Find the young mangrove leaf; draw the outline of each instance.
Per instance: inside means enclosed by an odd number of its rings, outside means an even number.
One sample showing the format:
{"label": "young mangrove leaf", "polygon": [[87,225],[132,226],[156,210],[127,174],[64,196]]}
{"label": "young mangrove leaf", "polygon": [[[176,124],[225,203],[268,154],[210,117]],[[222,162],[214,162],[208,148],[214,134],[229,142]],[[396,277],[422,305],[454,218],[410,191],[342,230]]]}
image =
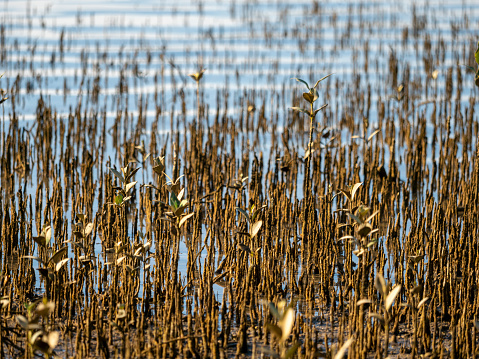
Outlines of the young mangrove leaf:
{"label": "young mangrove leaf", "polygon": [[123,183],[125,183],[126,182],[124,177],[120,172],[115,169],[110,167],[109,170]]}
{"label": "young mangrove leaf", "polygon": [[291,333],[294,324],[295,316],[294,310],[292,308],[288,308],[284,314],[282,320],[278,322],[278,326],[280,327],[282,331],[281,342],[283,342],[288,338]]}
{"label": "young mangrove leaf", "polygon": [[62,260],[57,263],[56,263],[55,267],[55,271],[58,272],[70,259],[71,258],[66,258]]}
{"label": "young mangrove leaf", "polygon": [[295,342],[286,352],[283,357],[283,359],[288,359],[293,357],[300,346],[300,344],[299,342]]}
{"label": "young mangrove leaf", "polygon": [[381,274],[377,274],[377,275],[375,279],[375,286],[376,288],[380,293],[383,298],[385,297],[387,292],[387,288],[386,283],[384,278]]}
{"label": "young mangrove leaf", "polygon": [[367,142],[370,142],[372,138],[380,132],[380,129],[375,130],[372,134],[371,132],[370,136],[367,138]]}
{"label": "young mangrove leaf", "polygon": [[308,115],[309,116],[311,116],[311,114],[308,110],[298,107],[291,107],[290,109],[294,111],[296,111],[304,113]]}
{"label": "young mangrove leaf", "polygon": [[299,78],[291,78],[297,81],[303,83],[307,88],[309,92],[310,89],[309,84],[305,81]]}
{"label": "young mangrove leaf", "polygon": [[250,233],[250,237],[252,238],[256,236],[261,228],[262,224],[262,220],[255,222],[251,228]]}
{"label": "young mangrove leaf", "polygon": [[68,248],[67,246],[64,246],[54,253],[51,258],[50,258],[48,262],[52,262],[52,263],[56,264],[60,261],[62,256],[67,252]]}
{"label": "young mangrove leaf", "polygon": [[85,237],[92,233],[94,227],[93,223],[88,223],[85,228],[84,233],[85,231]]}
{"label": "young mangrove leaf", "polygon": [[134,169],[129,172],[128,175],[125,176],[125,183],[129,181],[141,168],[142,167],[138,167]]}
{"label": "young mangrove leaf", "polygon": [[121,205],[123,202],[123,197],[120,193],[119,195],[115,196],[114,203],[117,205]]}
{"label": "young mangrove leaf", "polygon": [[368,304],[372,304],[373,302],[372,300],[368,299],[363,299],[359,300],[356,304],[358,306]]}
{"label": "young mangrove leaf", "polygon": [[389,310],[398,294],[399,294],[401,289],[401,285],[397,285],[394,289],[392,289],[390,293],[388,295],[385,300],[385,307],[386,311],[390,311]]}
{"label": "young mangrove leaf", "polygon": [[343,344],[336,354],[335,354],[333,359],[341,359],[345,356],[347,349],[351,346],[354,341],[354,337],[351,337]]}
{"label": "young mangrove leaf", "polygon": [[332,75],[334,74],[332,73],[330,74],[329,74],[318,80],[313,87],[315,89],[318,85],[321,82]]}
{"label": "young mangrove leaf", "polygon": [[362,187],[362,182],[361,182],[354,184],[351,190],[351,200],[354,200],[356,193],[360,187],[361,185]]}
{"label": "young mangrove leaf", "polygon": [[418,309],[423,305],[431,298],[428,297],[426,297],[422,299],[419,303],[417,307]]}
{"label": "young mangrove leaf", "polygon": [[136,185],[137,181],[136,181],[126,184],[125,188],[125,192],[128,194],[128,193],[131,189],[132,188]]}
{"label": "young mangrove leaf", "polygon": [[385,323],[384,317],[381,315],[377,313],[371,313],[368,315],[372,318],[374,318],[380,322],[383,327]]}
{"label": "young mangrove leaf", "polygon": [[249,222],[249,216],[247,212],[241,208],[237,207],[236,208],[236,209],[239,213],[245,217],[248,222]]}
{"label": "young mangrove leaf", "polygon": [[191,214],[188,214],[182,217],[179,223],[179,227],[180,229],[182,225],[190,218],[195,214],[193,213],[189,213]]}

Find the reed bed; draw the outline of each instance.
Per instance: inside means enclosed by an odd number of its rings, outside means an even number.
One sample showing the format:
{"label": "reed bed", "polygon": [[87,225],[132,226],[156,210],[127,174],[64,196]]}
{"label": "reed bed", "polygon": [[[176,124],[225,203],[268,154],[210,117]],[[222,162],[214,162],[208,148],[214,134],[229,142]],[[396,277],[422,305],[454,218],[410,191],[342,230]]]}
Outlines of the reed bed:
{"label": "reed bed", "polygon": [[[250,357],[306,358],[473,357],[478,353],[478,313],[479,157],[474,75],[467,66],[475,68],[476,32],[467,16],[452,19],[445,38],[427,8],[412,7],[412,21],[390,42],[364,40],[388,21],[385,14],[367,25],[361,14],[381,12],[381,6],[358,4],[337,15],[314,1],[306,6],[298,27],[283,27],[268,19],[250,28],[251,35],[272,51],[292,46],[302,73],[286,69],[281,62],[257,65],[261,55],[252,54],[250,60],[235,68],[234,51],[219,54],[217,48],[226,42],[220,30],[200,32],[197,41],[212,48],[198,58],[192,75],[164,49],[157,52],[140,40],[112,56],[107,44],[81,50],[73,76],[66,70],[74,38],[69,30],[63,29],[48,62],[57,97],[63,98],[69,111],[58,113],[59,103],[52,103],[44,61],[39,64],[34,36],[29,34],[28,52],[15,56],[19,43],[10,39],[8,23],[1,28],[1,62],[7,73],[1,80],[3,115],[0,150],[1,182],[0,209],[1,244],[0,307],[0,358],[61,357],[65,358]],[[316,68],[302,55],[313,47],[313,59],[347,53],[359,61],[345,64],[346,73],[327,75],[336,71],[333,64]],[[247,2],[230,5],[229,16],[244,23],[257,18],[261,5]],[[211,74],[229,66],[235,69],[237,86],[210,87]],[[264,68],[273,91],[240,86]],[[327,53],[312,44],[331,41],[313,26],[318,19],[332,28],[332,44]],[[292,9],[269,3],[280,20]],[[85,29],[88,16],[77,13],[77,27]],[[25,98],[35,98],[34,111],[26,113]],[[204,16],[204,8],[198,3],[197,17]],[[144,77],[150,77],[153,90],[144,83]],[[242,42],[231,36],[232,48]],[[276,78],[283,72],[289,75],[281,81]],[[26,22],[38,19],[27,13]],[[314,81],[293,80],[296,76]]]}

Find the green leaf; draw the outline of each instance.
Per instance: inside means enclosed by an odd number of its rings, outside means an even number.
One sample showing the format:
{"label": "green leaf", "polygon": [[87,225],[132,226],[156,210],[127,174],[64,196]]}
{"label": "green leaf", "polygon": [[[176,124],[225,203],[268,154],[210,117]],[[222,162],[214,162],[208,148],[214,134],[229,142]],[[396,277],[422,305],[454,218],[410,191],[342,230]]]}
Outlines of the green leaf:
{"label": "green leaf", "polygon": [[121,194],[116,196],[115,197],[114,201],[116,205],[121,205],[123,202],[123,197]]}
{"label": "green leaf", "polygon": [[478,41],[478,46],[475,52],[475,60],[478,65],[479,65],[479,43]]}
{"label": "green leaf", "polygon": [[32,237],[33,240],[41,246],[44,247],[46,247],[46,238],[43,236],[38,236],[36,237]]}
{"label": "green leaf", "polygon": [[243,250],[243,251],[248,253],[251,254],[251,249],[246,245],[242,243],[239,243],[238,245],[241,250]]}
{"label": "green leaf", "polygon": [[177,210],[180,204],[180,203],[175,193],[173,192],[171,192],[170,197],[170,206],[174,208],[174,210]]}
{"label": "green leaf", "polygon": [[291,78],[297,81],[303,83],[307,88],[309,92],[310,89],[309,84],[305,81],[299,78]]}
{"label": "green leaf", "polygon": [[270,302],[268,303],[271,314],[275,317],[275,319],[279,321],[281,318],[281,316],[278,310],[274,304]]}

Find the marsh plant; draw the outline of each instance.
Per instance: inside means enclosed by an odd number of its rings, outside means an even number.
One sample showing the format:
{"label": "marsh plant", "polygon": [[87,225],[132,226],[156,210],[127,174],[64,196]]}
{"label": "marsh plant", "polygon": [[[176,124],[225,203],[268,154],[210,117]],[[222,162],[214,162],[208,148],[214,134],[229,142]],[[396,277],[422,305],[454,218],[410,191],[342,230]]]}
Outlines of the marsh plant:
{"label": "marsh plant", "polygon": [[269,309],[269,310],[275,321],[274,322],[266,321],[265,325],[267,330],[272,334],[277,344],[277,351],[271,351],[266,348],[262,348],[263,351],[275,358],[286,359],[292,358],[296,353],[301,344],[297,341],[289,346],[287,345],[287,341],[291,334],[292,333],[295,321],[295,312],[294,307],[297,302],[293,300],[289,305],[285,300],[281,300],[276,306],[273,302],[266,303]]}

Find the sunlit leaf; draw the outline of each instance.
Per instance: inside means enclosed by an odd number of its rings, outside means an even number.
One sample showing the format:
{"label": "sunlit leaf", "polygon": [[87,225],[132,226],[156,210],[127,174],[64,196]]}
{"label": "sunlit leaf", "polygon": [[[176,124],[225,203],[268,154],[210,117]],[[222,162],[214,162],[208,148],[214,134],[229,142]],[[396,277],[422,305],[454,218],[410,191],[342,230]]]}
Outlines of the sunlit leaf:
{"label": "sunlit leaf", "polygon": [[55,267],[55,271],[58,272],[70,259],[71,258],[66,258],[60,261],[61,262],[56,263]]}
{"label": "sunlit leaf", "polygon": [[54,262],[52,263],[56,264],[60,261],[62,256],[67,252],[68,248],[67,246],[60,248],[59,250],[55,252],[49,260],[49,262]]}
{"label": "sunlit leaf", "polygon": [[367,138],[367,142],[370,142],[372,138],[380,132],[380,129],[375,130],[372,134],[371,132],[370,136]]}
{"label": "sunlit leaf", "polygon": [[314,111],[313,113],[313,117],[315,118],[317,113],[322,110],[328,106],[328,104],[324,104],[326,105],[323,105],[319,108]]}
{"label": "sunlit leaf", "polygon": [[183,188],[178,194],[177,196],[178,200],[182,202],[183,197],[185,192],[185,188]]}
{"label": "sunlit leaf", "polygon": [[94,227],[93,223],[88,223],[85,228],[85,236],[88,236],[92,231]]}
{"label": "sunlit leaf", "polygon": [[345,342],[334,356],[334,359],[342,359],[345,355],[347,350],[351,345],[354,341],[354,338],[352,337]]}
{"label": "sunlit leaf", "polygon": [[55,303],[51,301],[47,301],[46,303],[43,302],[39,303],[35,310],[35,313],[43,317],[46,317],[53,313],[55,307]]}
{"label": "sunlit leaf", "polygon": [[133,181],[135,182],[131,182],[127,184],[126,183],[125,189],[125,191],[128,195],[128,193],[131,189],[132,188],[136,185],[137,181]]}
{"label": "sunlit leaf", "polygon": [[417,307],[418,309],[422,307],[421,306],[425,304],[430,298],[428,297],[423,298],[420,302],[419,302]]}
{"label": "sunlit leaf", "polygon": [[250,232],[250,237],[252,238],[256,236],[261,228],[263,222],[260,220],[256,222],[252,225]]}
{"label": "sunlit leaf", "polygon": [[477,48],[475,52],[475,60],[478,65],[479,65],[479,41],[477,47]]}
{"label": "sunlit leaf", "polygon": [[56,345],[57,346],[59,339],[59,333],[56,331],[52,331],[45,336],[43,337],[43,341],[47,343],[50,349],[51,350],[55,349]]}
{"label": "sunlit leaf", "polygon": [[373,302],[372,300],[368,299],[363,299],[359,300],[356,304],[358,306],[366,304],[372,304]]}
{"label": "sunlit leaf", "polygon": [[388,295],[385,300],[385,308],[388,312],[396,297],[400,292],[401,288],[401,285],[397,285],[394,289],[392,289],[390,293]]}
{"label": "sunlit leaf", "polygon": [[295,316],[294,310],[292,308],[288,308],[284,314],[284,315],[282,319],[278,324],[282,331],[281,341],[285,341],[289,336],[291,333],[294,324]]}
{"label": "sunlit leaf", "polygon": [[190,218],[195,214],[193,213],[189,213],[191,214],[188,214],[182,217],[179,223],[179,227],[180,229],[182,225]]}
{"label": "sunlit leaf", "polygon": [[356,193],[360,187],[361,185],[362,187],[362,182],[361,182],[354,184],[351,190],[351,199],[354,200]]}

